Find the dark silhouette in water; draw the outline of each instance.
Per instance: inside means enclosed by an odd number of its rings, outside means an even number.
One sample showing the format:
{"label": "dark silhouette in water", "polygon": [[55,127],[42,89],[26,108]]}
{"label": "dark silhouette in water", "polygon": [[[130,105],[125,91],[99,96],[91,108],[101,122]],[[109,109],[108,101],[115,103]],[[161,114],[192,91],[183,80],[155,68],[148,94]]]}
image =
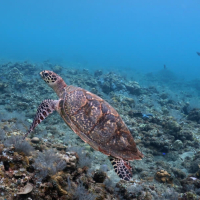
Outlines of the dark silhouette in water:
{"label": "dark silhouette in water", "polygon": [[200,56],[200,52],[196,52],[198,56]]}
{"label": "dark silhouette in water", "polygon": [[164,69],[166,69],[166,65],[164,63]]}

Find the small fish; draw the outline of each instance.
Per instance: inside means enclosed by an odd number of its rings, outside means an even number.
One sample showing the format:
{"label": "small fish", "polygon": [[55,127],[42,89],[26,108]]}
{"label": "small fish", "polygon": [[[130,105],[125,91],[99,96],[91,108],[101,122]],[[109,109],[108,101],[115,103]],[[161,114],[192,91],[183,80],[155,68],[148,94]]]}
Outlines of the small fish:
{"label": "small fish", "polygon": [[148,119],[150,115],[152,118],[153,116],[153,115],[149,113],[147,114],[142,113],[142,118],[144,119]]}
{"label": "small fish", "polygon": [[200,52],[196,52],[198,56],[200,56]]}
{"label": "small fish", "polygon": [[164,63],[164,69],[166,69],[166,65]]}

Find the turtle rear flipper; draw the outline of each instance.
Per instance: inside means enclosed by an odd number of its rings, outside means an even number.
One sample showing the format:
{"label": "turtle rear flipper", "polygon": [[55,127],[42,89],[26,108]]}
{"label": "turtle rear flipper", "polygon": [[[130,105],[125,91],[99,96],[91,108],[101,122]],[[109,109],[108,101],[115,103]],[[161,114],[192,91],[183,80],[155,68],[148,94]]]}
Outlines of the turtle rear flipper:
{"label": "turtle rear flipper", "polygon": [[58,100],[53,100],[47,99],[49,100],[44,100],[40,105],[37,110],[37,112],[34,119],[32,124],[30,128],[26,134],[24,136],[24,140],[28,135],[28,134],[32,132],[38,124],[40,124],[49,114],[54,113],[52,112],[56,110],[56,107]]}
{"label": "turtle rear flipper", "polygon": [[114,158],[110,158],[111,163],[113,166],[115,171],[120,178],[124,180],[129,181],[132,177],[132,167],[130,165],[129,161],[124,160],[122,159]]}

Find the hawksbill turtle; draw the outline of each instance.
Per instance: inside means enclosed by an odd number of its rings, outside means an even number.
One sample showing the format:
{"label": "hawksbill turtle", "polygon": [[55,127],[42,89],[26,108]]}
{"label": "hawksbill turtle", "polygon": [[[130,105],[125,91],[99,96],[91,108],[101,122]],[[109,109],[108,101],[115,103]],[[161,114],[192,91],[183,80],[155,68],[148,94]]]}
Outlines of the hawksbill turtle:
{"label": "hawksbill turtle", "polygon": [[68,126],[85,142],[89,144],[93,149],[101,152],[106,155],[108,155],[115,171],[121,179],[129,181],[132,176],[132,170],[129,161],[134,160],[140,160],[143,158],[143,154],[137,149],[136,144],[129,130],[122,119],[114,108],[107,102],[98,96],[84,89],[70,85],[67,85],[61,77],[52,71],[45,70],[39,73],[42,78],[56,93],[60,100],[52,100],[48,99],[43,101],[38,108],[36,115],[30,128],[24,136],[24,138],[51,113],[56,110],[60,115]]}

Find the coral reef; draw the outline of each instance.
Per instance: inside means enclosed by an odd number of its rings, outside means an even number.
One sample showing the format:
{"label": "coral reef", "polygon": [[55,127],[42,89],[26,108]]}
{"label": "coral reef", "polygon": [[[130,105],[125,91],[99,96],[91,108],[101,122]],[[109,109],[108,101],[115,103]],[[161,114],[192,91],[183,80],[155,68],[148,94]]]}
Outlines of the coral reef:
{"label": "coral reef", "polygon": [[155,176],[155,179],[160,182],[162,183],[166,183],[173,184],[173,179],[170,174],[166,171],[165,170],[161,170],[157,172]]}
{"label": "coral reef", "polygon": [[[52,200],[75,199],[94,199],[98,200],[121,199],[149,200],[172,199],[186,200],[191,199],[200,199],[200,153],[199,149],[200,133],[200,117],[199,90],[198,81],[184,82],[178,80],[172,72],[167,72],[170,78],[166,79],[165,71],[155,74],[138,75],[126,77],[121,73],[104,71],[98,68],[90,74],[90,70],[77,68],[57,63],[49,63],[9,62],[1,65],[0,94],[0,199],[19,200],[23,199]],[[98,95],[107,101],[118,111],[130,130],[139,148],[145,156],[143,160],[130,162],[133,169],[133,180],[129,182],[123,181],[118,178],[106,156],[94,150],[86,144],[65,125],[60,117],[56,114],[44,120],[27,139],[23,142],[22,137],[29,127],[35,114],[38,105],[45,99],[57,99],[56,95],[44,84],[37,74],[45,67],[61,74],[63,78],[69,84],[82,87]],[[195,92],[190,92],[192,87]]]}

